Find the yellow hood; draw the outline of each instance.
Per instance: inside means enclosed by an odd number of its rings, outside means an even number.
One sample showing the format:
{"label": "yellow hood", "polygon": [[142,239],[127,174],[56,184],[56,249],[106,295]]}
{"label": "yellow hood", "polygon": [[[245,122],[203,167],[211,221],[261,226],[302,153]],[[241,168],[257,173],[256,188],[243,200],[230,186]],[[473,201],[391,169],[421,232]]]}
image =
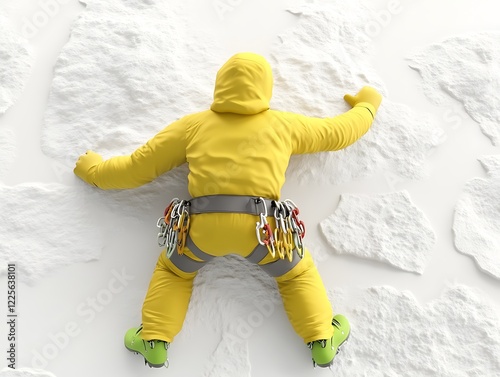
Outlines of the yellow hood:
{"label": "yellow hood", "polygon": [[272,94],[273,80],[271,67],[264,57],[253,53],[240,53],[231,57],[220,69],[217,74],[214,93],[214,101],[211,106],[211,110],[222,113],[251,114],[256,114],[269,109],[269,104]]}

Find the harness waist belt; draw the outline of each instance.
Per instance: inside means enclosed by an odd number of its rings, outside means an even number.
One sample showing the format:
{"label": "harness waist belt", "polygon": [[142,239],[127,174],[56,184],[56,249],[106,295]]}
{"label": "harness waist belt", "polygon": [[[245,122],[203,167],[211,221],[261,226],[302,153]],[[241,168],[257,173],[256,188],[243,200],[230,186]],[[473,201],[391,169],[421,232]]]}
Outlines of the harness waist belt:
{"label": "harness waist belt", "polygon": [[210,195],[193,198],[188,201],[188,210],[190,214],[215,213],[242,213],[254,215],[259,215],[264,212],[264,205],[266,206],[268,215],[272,215],[271,209],[273,200],[263,198],[255,196],[223,195]]}

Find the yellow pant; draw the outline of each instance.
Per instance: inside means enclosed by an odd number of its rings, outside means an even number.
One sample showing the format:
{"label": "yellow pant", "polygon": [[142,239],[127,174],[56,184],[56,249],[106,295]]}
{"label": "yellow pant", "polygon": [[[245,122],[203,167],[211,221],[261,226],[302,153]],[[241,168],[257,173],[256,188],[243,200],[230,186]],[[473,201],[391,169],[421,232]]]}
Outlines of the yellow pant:
{"label": "yellow pant", "polygon": [[[304,257],[294,268],[276,279],[286,312],[293,327],[305,343],[315,340],[331,338],[333,331],[331,321],[333,314],[323,283],[308,251],[306,249]],[[196,273],[186,273],[178,269],[166,256],[162,251],[155,268],[142,309],[142,317],[143,327],[142,336],[146,341],[155,339],[171,342],[180,330],[186,315]],[[206,253],[217,256],[233,253],[245,257],[256,247],[255,225],[258,218],[247,214],[226,214],[204,214],[192,216],[191,222],[190,235],[195,244]],[[276,259],[268,255],[260,264],[269,263]],[[186,247],[185,254],[196,259]]]}

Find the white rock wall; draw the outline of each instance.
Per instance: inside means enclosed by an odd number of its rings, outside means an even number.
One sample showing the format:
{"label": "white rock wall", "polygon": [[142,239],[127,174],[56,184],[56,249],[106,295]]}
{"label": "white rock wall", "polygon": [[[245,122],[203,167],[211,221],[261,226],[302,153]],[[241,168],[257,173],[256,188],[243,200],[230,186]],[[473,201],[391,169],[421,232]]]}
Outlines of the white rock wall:
{"label": "white rock wall", "polygon": [[459,251],[474,258],[481,270],[495,277],[500,279],[500,155],[481,157],[480,161],[487,171],[487,178],[474,178],[467,183],[455,209],[453,228],[456,246]]}
{"label": "white rock wall", "polygon": [[363,258],[371,259],[387,263],[403,270],[422,274],[435,244],[436,237],[430,222],[422,211],[412,202],[407,191],[375,195],[359,195],[347,194],[341,195],[340,203],[334,213],[320,223],[321,229],[328,242],[337,253],[354,255]]}

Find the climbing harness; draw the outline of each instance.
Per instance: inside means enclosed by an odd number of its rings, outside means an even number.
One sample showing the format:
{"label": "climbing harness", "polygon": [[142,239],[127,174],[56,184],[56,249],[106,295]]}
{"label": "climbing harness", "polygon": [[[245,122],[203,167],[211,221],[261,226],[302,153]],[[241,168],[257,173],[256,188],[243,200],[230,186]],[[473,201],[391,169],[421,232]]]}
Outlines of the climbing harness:
{"label": "climbing harness", "polygon": [[[214,258],[197,247],[191,239],[189,235],[190,215],[205,213],[242,213],[254,215],[258,217],[255,228],[257,245],[246,259],[253,263],[257,264],[273,277],[280,276],[292,269],[304,255],[303,239],[305,235],[305,223],[299,219],[300,211],[295,203],[288,199],[281,201],[267,199],[260,197],[229,195],[211,195],[194,198],[187,201],[175,198],[169,203],[164,212],[164,216],[158,219],[157,226],[160,230],[158,234],[158,243],[160,247],[165,247],[167,257],[181,270],[185,272],[195,272],[208,261]],[[184,255],[183,251],[186,246],[200,261],[195,260]],[[278,257],[275,261],[263,265],[259,264],[268,254],[273,258]],[[269,222],[269,218],[274,218],[274,229]]]}

